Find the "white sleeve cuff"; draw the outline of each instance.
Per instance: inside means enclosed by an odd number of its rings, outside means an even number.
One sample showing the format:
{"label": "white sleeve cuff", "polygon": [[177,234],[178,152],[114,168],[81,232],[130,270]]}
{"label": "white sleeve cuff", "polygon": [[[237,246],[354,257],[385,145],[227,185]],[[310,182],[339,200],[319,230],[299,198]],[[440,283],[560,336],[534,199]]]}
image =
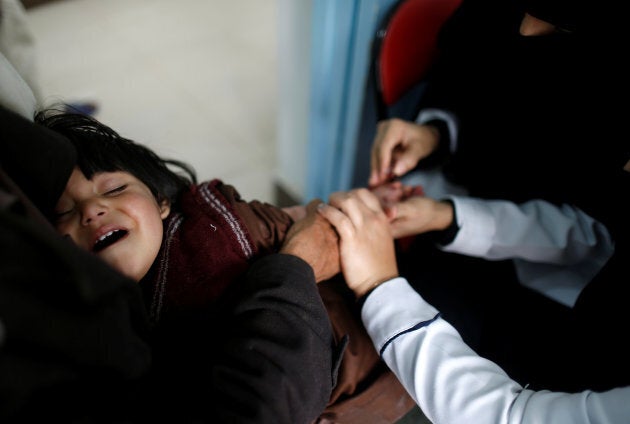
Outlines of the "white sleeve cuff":
{"label": "white sleeve cuff", "polygon": [[483,256],[490,250],[493,244],[493,238],[496,231],[496,223],[490,210],[487,205],[483,200],[467,197],[449,196],[448,198],[454,203],[459,230],[453,242],[447,245],[442,247],[442,250],[476,257]]}

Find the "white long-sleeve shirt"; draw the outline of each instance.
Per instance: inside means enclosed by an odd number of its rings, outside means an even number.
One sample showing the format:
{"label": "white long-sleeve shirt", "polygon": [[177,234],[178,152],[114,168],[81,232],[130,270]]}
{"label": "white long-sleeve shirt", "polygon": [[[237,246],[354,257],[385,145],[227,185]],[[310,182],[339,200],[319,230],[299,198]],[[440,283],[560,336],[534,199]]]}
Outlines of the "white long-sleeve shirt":
{"label": "white long-sleeve shirt", "polygon": [[396,278],[377,287],[367,298],[362,309],[362,319],[376,349],[426,415],[433,423],[464,424],[542,423],[557,424],[603,423],[610,424],[630,424],[630,386],[615,389],[604,392],[585,391],[578,393],[569,393],[527,390],[513,380],[496,364],[479,356],[465,344],[456,330],[402,278]]}
{"label": "white long-sleeve shirt", "polygon": [[520,204],[499,200],[488,200],[459,196],[447,196],[454,202],[459,230],[453,242],[443,247],[443,250],[492,260],[513,259],[520,283],[572,308],[583,289],[613,254],[614,245],[606,227],[579,209],[568,205],[557,206],[540,199]]}

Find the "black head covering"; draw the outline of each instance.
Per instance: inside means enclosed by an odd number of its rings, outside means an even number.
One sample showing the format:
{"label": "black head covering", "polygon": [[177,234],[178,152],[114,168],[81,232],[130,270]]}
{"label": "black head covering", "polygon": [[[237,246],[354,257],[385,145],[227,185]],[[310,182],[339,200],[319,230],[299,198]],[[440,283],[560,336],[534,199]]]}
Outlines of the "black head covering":
{"label": "black head covering", "polygon": [[65,188],[70,175],[76,163],[76,150],[68,139],[52,131],[35,124],[14,112],[0,106],[0,162],[0,166],[39,209],[45,216],[50,216],[58,199]]}
{"label": "black head covering", "polygon": [[612,41],[609,36],[614,35],[625,38],[625,29],[628,25],[625,21],[625,15],[620,9],[619,5],[611,0],[601,0],[597,2],[588,2],[584,0],[520,0],[523,4],[526,12],[535,17],[553,24],[558,28],[581,34],[587,34],[598,37],[606,36],[608,42]]}
{"label": "black head covering", "polygon": [[525,11],[535,17],[550,23],[560,28],[574,32],[582,29],[586,23],[584,17],[585,17],[584,2],[580,0],[524,0]]}

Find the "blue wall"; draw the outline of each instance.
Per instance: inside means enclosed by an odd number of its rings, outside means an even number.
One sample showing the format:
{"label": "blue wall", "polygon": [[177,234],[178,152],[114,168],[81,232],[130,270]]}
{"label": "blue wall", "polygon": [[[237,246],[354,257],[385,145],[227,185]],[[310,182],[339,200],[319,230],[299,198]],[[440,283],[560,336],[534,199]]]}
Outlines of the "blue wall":
{"label": "blue wall", "polygon": [[[369,71],[371,46],[378,23],[397,0],[314,0],[312,12],[310,85],[305,194],[303,199],[308,200],[316,197],[326,200],[331,192],[352,188],[357,158],[357,147],[366,96],[366,88]],[[360,155],[362,161],[368,156]]]}

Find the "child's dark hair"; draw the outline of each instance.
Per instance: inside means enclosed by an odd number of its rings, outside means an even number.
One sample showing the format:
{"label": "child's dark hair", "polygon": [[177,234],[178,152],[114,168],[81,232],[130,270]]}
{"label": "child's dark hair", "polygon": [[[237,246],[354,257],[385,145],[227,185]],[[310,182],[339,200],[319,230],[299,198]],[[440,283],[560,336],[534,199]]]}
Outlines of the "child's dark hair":
{"label": "child's dark hair", "polygon": [[[75,113],[65,113],[59,110],[52,108],[36,113],[35,122],[67,137],[76,148],[78,160],[77,164],[87,179],[91,179],[95,173],[123,171],[131,174],[147,185],[159,204],[166,199],[170,202],[171,208],[177,209],[178,200],[181,193],[197,182],[196,173],[192,167],[181,161],[161,158],[150,149],[121,136],[114,130],[89,116]],[[177,167],[181,172],[174,172],[168,167]]]}

